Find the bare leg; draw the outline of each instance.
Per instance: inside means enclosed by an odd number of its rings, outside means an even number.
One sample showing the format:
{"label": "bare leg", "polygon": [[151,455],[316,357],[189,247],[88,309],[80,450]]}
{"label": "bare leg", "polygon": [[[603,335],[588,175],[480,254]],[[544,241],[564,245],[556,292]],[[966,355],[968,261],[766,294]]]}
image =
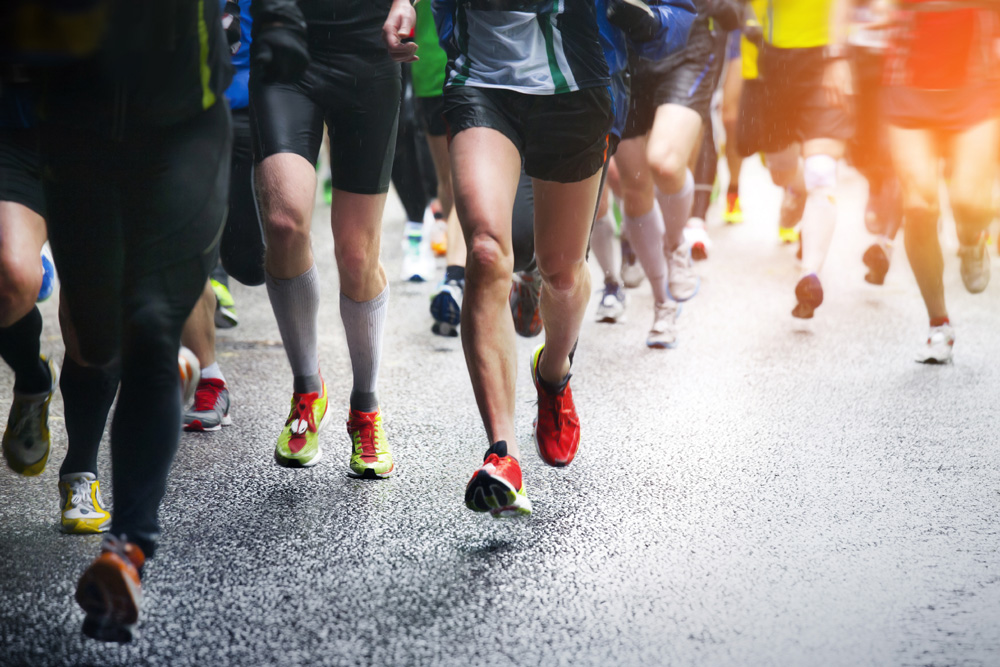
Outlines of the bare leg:
{"label": "bare leg", "polygon": [[203,292],[184,325],[181,336],[181,344],[192,350],[198,359],[201,367],[205,368],[215,363],[215,333],[214,314],[216,303],[216,297],[208,280]]}

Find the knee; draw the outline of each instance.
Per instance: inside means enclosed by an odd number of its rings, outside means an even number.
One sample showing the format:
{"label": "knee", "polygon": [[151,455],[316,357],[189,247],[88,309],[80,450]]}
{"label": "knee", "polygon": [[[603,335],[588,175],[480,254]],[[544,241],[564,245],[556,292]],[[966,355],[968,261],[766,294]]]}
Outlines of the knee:
{"label": "knee", "polygon": [[647,159],[654,176],[654,179],[659,187],[666,192],[673,193],[683,188],[687,170],[687,160],[671,147],[657,147],[651,143],[647,148]]}
{"label": "knee", "polygon": [[43,277],[39,256],[19,257],[5,255],[0,262],[0,327],[6,327],[15,323],[31,310],[40,291]]}
{"label": "knee", "polygon": [[903,210],[907,234],[931,234],[936,236],[938,234],[939,206],[936,195],[931,192],[908,192],[904,202]]}
{"label": "knee", "polygon": [[555,256],[546,254],[536,256],[537,265],[545,286],[555,292],[564,294],[576,291],[583,280],[585,275],[589,276],[585,262],[582,258],[575,259],[566,257],[562,255]]}
{"label": "knee", "polygon": [[335,245],[335,255],[339,274],[342,282],[361,279],[376,271],[379,264],[379,259],[377,253],[368,252],[365,247],[357,244],[343,243]]}
{"label": "knee", "polygon": [[969,223],[977,225],[991,221],[993,217],[994,211],[991,200],[991,192],[986,189],[987,197],[982,197],[983,192],[971,193],[955,192],[951,194],[950,202],[954,217],[959,226]]}
{"label": "knee", "polygon": [[300,244],[309,242],[309,236],[308,227],[305,223],[305,214],[298,211],[284,208],[270,211],[266,217],[265,225],[268,250],[294,247]]}
{"label": "knee", "polygon": [[505,249],[498,238],[490,233],[474,233],[469,244],[467,261],[469,273],[488,279],[497,279],[508,280],[513,270],[513,251]]}
{"label": "knee", "polygon": [[806,191],[810,193],[822,190],[831,191],[836,187],[837,177],[837,160],[830,155],[820,154],[807,157],[804,162],[803,175]]}

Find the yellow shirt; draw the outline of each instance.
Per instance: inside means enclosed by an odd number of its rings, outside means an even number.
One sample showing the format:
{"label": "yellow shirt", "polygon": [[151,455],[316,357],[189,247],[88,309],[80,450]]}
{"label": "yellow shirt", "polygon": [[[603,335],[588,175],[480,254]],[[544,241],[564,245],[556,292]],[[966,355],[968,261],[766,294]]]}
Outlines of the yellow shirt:
{"label": "yellow shirt", "polygon": [[[831,14],[834,0],[763,0],[763,2],[754,1],[752,4],[764,28],[764,38],[770,44],[779,48],[809,48],[825,46],[829,43],[830,35]],[[763,13],[757,10],[759,4],[765,5]]]}
{"label": "yellow shirt", "polygon": [[[749,41],[745,36],[741,36],[741,43],[742,77],[745,79],[754,79],[758,78],[758,68],[757,64],[758,54],[758,50],[755,44]],[[757,23],[766,31],[767,6],[770,0],[752,0],[749,4]]]}

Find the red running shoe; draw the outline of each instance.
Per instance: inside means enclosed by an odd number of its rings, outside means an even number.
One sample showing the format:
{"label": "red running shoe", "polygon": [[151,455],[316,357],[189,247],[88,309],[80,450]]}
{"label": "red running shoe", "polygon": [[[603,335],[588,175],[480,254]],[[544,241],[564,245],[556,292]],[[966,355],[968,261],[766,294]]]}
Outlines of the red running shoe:
{"label": "red running shoe", "polygon": [[574,459],[580,443],[580,425],[569,385],[557,394],[550,394],[539,382],[538,365],[544,344],[535,350],[531,363],[531,373],[538,397],[538,415],[534,423],[534,437],[538,453],[544,462],[551,466],[560,467],[567,466]]}
{"label": "red running shoe", "polygon": [[466,507],[477,512],[490,512],[494,518],[528,515],[532,512],[531,502],[525,494],[520,465],[516,459],[507,455],[507,446],[505,441],[498,441],[488,450],[483,464],[474,474],[467,485],[465,495]]}
{"label": "red running shoe", "polygon": [[75,597],[79,605],[87,613],[82,630],[86,636],[102,641],[125,643],[132,639],[134,627],[138,620],[141,601],[140,571],[146,558],[138,546],[108,533],[103,539],[100,555],[94,560],[79,580]]}

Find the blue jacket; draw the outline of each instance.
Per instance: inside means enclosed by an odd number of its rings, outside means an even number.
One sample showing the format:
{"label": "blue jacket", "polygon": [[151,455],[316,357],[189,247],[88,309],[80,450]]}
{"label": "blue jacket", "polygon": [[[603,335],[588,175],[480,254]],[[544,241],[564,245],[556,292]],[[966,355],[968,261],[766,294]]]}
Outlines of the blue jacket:
{"label": "blue jacket", "polygon": [[[240,11],[240,18],[241,40],[239,49],[236,54],[232,56],[232,63],[235,71],[232,82],[225,93],[232,109],[248,108],[249,102],[248,86],[250,63],[250,51],[252,20],[250,10],[251,0],[238,0]],[[224,7],[226,0],[220,0],[220,9]]]}

